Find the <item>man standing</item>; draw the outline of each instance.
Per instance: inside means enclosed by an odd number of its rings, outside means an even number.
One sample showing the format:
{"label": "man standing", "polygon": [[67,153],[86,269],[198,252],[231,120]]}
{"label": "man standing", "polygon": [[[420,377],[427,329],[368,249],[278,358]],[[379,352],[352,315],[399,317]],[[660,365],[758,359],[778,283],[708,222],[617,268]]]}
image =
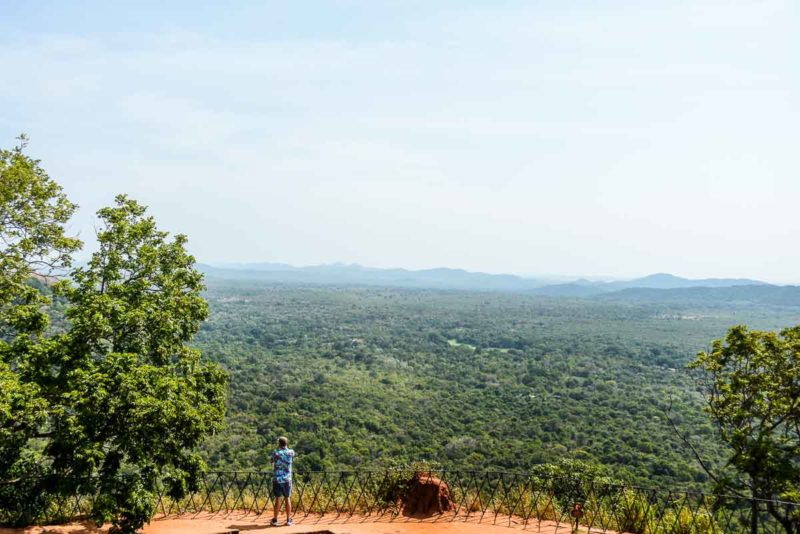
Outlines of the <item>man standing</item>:
{"label": "man standing", "polygon": [[281,506],[282,498],[285,502],[285,506],[287,519],[287,525],[293,525],[293,520],[291,516],[291,504],[290,500],[292,489],[292,463],[295,456],[294,450],[288,448],[288,439],[282,436],[278,438],[278,449],[273,452],[271,460],[273,467],[273,494],[275,498],[274,515],[270,525],[278,526],[278,517]]}

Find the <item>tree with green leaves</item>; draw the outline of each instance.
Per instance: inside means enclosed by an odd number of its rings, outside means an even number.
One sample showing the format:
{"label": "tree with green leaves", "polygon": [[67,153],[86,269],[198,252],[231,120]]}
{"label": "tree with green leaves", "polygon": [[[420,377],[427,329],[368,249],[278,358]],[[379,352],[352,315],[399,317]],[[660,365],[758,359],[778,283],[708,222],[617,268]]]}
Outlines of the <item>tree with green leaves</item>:
{"label": "tree with green leaves", "polygon": [[[2,271],[3,321],[9,325],[3,332],[0,407],[0,482],[0,490],[21,495],[20,483],[32,493],[95,494],[91,514],[98,523],[112,521],[117,532],[133,532],[151,517],[160,490],[177,499],[196,486],[204,465],[196,450],[204,437],[220,429],[224,419],[228,375],[216,365],[202,361],[200,353],[188,345],[207,313],[202,276],[195,268],[195,260],[185,249],[187,238],[181,234],[170,239],[146,213],[146,208],[124,196],[117,197],[115,206],[99,210],[98,250],[87,264],[51,286],[55,295],[65,303],[66,328],[59,332],[47,331],[47,298],[30,284],[39,260],[56,267],[66,266],[78,242],[64,236],[64,225],[74,209],[37,164],[18,149],[3,155],[16,166],[3,162],[3,185],[7,169],[16,168],[15,175],[27,175],[28,185],[8,192],[3,200],[4,220],[24,221],[0,228],[4,243],[20,242],[48,219],[54,226],[43,236],[31,237],[38,249],[16,261],[17,271]],[[28,205],[36,207],[29,216],[18,212]],[[28,484],[33,474],[39,475],[40,485]],[[18,317],[33,317],[37,320],[19,321]]]}
{"label": "tree with green leaves", "polygon": [[71,266],[72,253],[80,248],[82,242],[67,235],[64,228],[76,208],[66,197],[59,185],[48,176],[38,163],[24,153],[27,138],[20,136],[20,146],[10,150],[0,150],[0,481],[10,481],[37,468],[39,458],[26,446],[47,420],[50,406],[38,383],[23,376],[31,356],[41,349],[49,322],[47,307],[52,301],[39,282],[50,280],[53,275],[61,274]]}
{"label": "tree with green leaves", "polygon": [[[785,329],[779,333],[749,330],[744,326],[737,326],[730,329],[725,339],[715,341],[710,351],[699,353],[691,368],[701,370],[700,385],[707,402],[706,408],[718,430],[719,436],[730,450],[725,464],[717,472],[707,471],[716,484],[715,491],[723,493],[731,492],[753,499],[765,499],[768,512],[791,534],[800,531],[800,519],[771,501],[776,500],[797,501],[800,496],[800,326]],[[757,532],[758,502],[753,501],[752,531]]]}

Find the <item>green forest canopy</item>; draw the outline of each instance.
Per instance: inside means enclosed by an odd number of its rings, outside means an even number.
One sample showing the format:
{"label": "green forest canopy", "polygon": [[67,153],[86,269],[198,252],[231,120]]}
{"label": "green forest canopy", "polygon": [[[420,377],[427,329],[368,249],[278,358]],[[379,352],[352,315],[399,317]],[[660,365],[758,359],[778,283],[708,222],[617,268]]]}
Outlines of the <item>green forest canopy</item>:
{"label": "green forest canopy", "polygon": [[212,313],[196,338],[197,346],[231,372],[228,429],[208,442],[204,454],[215,468],[266,468],[267,452],[275,435],[288,434],[299,454],[298,466],[305,469],[375,466],[425,460],[450,466],[489,469],[522,468],[571,456],[609,466],[618,477],[648,485],[706,487],[707,477],[666,422],[666,411],[672,402],[672,416],[681,430],[691,436],[712,464],[723,457],[711,423],[702,409],[702,399],[685,366],[714,339],[722,336],[730,324],[745,322],[756,328],[769,329],[800,322],[800,309],[784,308],[612,303],[503,294],[401,289],[285,286],[247,281],[215,281],[207,293]]}

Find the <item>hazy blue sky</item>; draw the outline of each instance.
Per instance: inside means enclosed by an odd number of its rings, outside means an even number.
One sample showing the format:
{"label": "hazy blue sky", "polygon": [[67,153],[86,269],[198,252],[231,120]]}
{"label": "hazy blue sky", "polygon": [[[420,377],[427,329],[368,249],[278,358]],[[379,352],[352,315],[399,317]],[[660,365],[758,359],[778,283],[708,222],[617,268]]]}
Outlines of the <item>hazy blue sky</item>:
{"label": "hazy blue sky", "polygon": [[109,2],[0,1],[0,145],[8,147],[22,130],[32,138],[30,150],[82,208],[73,227],[89,240],[95,211],[122,191],[148,204],[164,229],[189,234],[190,247],[200,261],[274,261],[309,264],[338,261],[413,268],[447,266],[492,272],[590,274],[624,277],[663,271],[689,276],[741,276],[800,283],[800,4],[797,0],[591,1],[436,1],[136,2],[124,8]]}

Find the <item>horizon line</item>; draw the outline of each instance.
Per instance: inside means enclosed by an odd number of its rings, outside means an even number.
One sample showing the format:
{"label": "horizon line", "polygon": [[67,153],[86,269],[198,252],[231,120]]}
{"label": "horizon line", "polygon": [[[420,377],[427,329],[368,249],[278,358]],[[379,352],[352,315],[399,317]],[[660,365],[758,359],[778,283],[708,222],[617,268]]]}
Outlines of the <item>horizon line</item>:
{"label": "horizon line", "polygon": [[664,271],[655,271],[640,275],[624,276],[584,275],[553,273],[543,273],[495,272],[469,269],[461,267],[438,266],[432,267],[413,268],[396,266],[390,267],[378,267],[355,262],[335,261],[327,262],[302,264],[279,261],[204,261],[197,260],[198,265],[207,265],[217,268],[230,268],[236,266],[242,267],[263,265],[284,266],[294,269],[335,266],[352,267],[378,271],[399,270],[410,272],[418,272],[438,270],[447,270],[494,276],[513,276],[528,280],[545,280],[568,284],[583,280],[599,283],[631,281],[658,275],[665,275],[692,281],[707,280],[745,280],[763,284],[782,286],[800,285],[800,283],[793,281],[778,281],[767,278],[754,278],[746,276],[717,276],[691,277]]}

